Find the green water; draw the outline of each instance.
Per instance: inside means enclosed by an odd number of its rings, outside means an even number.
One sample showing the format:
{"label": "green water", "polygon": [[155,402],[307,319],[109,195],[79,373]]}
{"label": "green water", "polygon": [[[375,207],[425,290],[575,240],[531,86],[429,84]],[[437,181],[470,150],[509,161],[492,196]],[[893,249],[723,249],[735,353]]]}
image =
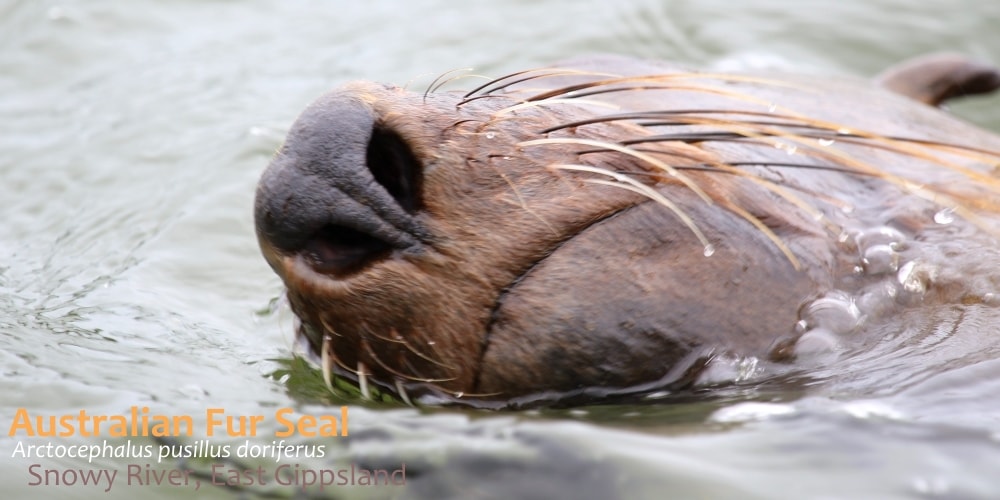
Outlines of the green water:
{"label": "green water", "polygon": [[[442,409],[419,410],[331,395],[320,389],[319,375],[293,362],[293,316],[280,302],[282,287],[259,255],[252,227],[252,199],[256,181],[297,113],[321,92],[351,79],[371,79],[422,87],[447,70],[474,66],[480,74],[497,75],[585,53],[608,52],[667,59],[718,69],[772,69],[866,76],[908,56],[939,50],[959,51],[1000,65],[1000,3],[978,1],[752,1],[506,2],[134,1],[7,1],[0,3],[0,353],[0,423],[8,429],[18,407],[39,415],[121,414],[133,406],[168,415],[192,415],[197,431],[182,444],[202,440],[207,408],[223,408],[228,415],[266,415],[256,437],[212,439],[215,444],[272,444],[278,408],[293,407],[302,415],[340,415],[340,404],[350,404],[350,437],[291,438],[290,443],[325,446],[324,458],[244,459],[232,467],[342,467],[407,468],[408,487],[328,488],[323,494],[363,498],[615,498],[994,498],[1000,495],[1000,354],[902,394],[841,397],[835,392],[732,391],[715,400],[640,407],[608,407],[501,414]],[[0,478],[5,498],[237,498],[240,488],[212,486],[203,474],[201,487],[125,485],[128,464],[205,473],[217,460],[188,461],[106,457],[95,459],[13,457],[17,444],[104,444],[101,437],[28,438],[0,436]],[[29,465],[52,469],[119,469],[112,491],[78,485],[34,487]],[[953,112],[1000,133],[1000,96],[956,103]],[[293,488],[272,484],[249,489],[291,498]],[[138,437],[132,442],[158,449],[160,442]],[[772,402],[763,406],[734,406],[747,400]]]}

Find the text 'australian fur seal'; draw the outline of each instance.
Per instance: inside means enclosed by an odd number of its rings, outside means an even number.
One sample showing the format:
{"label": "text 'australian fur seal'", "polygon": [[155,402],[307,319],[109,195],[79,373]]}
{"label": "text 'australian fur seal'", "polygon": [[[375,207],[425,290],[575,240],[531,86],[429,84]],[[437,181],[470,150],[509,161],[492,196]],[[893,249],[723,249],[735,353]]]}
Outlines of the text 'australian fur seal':
{"label": "text 'australian fur seal'", "polygon": [[393,86],[358,81],[321,97],[302,113],[258,185],[255,208],[257,234],[266,259],[284,282],[302,335],[330,373],[413,400],[513,407],[559,401],[588,402],[619,395],[677,390],[696,382],[713,360],[749,358],[789,361],[829,341],[934,305],[963,308],[1000,322],[1000,136],[959,121],[933,106],[948,98],[1000,87],[1000,72],[957,56],[936,56],[899,66],[880,77],[881,85],[820,77],[692,72],[664,63],[609,57],[584,59],[495,79],[469,92],[412,92]]}

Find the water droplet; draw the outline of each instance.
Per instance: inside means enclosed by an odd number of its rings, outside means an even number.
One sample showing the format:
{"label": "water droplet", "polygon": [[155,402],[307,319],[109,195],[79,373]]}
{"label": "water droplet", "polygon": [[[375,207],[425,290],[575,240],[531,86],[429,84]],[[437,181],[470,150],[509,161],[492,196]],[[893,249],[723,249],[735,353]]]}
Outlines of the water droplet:
{"label": "water droplet", "polygon": [[820,146],[829,146],[834,145],[835,141],[831,139],[818,139],[817,142]]}
{"label": "water droplet", "polygon": [[774,103],[770,103],[768,108],[768,112],[771,113],[772,113],[776,112],[777,108],[777,105]]}
{"label": "water droplet", "polygon": [[795,323],[795,331],[800,334],[805,332],[808,328],[808,323],[804,320],[801,319]]}
{"label": "water droplet", "polygon": [[932,280],[934,274],[933,269],[929,265],[916,261],[910,261],[901,266],[897,275],[897,279],[902,286],[904,291],[914,294],[923,294]]}
{"label": "water droplet", "polygon": [[905,248],[906,236],[898,230],[889,226],[881,226],[872,228],[857,233],[856,238],[857,243],[860,248],[865,248],[877,245],[888,245],[895,250],[899,250]]}
{"label": "water droplet", "polygon": [[899,255],[890,244],[880,244],[869,247],[863,251],[862,258],[862,263],[865,273],[869,275],[876,275],[896,272],[899,267]]}
{"label": "water droplet", "polygon": [[707,384],[705,385],[725,384],[750,380],[764,372],[764,368],[760,366],[761,360],[754,356],[739,357],[720,355],[711,360],[705,369],[698,375],[695,385]]}
{"label": "water droplet", "polygon": [[706,257],[711,257],[716,252],[715,247],[711,244],[709,244],[704,247],[703,254]]}
{"label": "water droplet", "polygon": [[852,296],[840,290],[833,290],[824,296],[809,303],[803,310],[802,320],[815,329],[820,328],[828,330],[834,334],[847,334],[853,331],[860,323],[861,313],[855,304]]}
{"label": "water droplet", "polygon": [[852,130],[848,128],[839,128],[836,132],[840,135],[850,135],[852,134]]}
{"label": "water droplet", "polygon": [[954,208],[946,208],[939,211],[935,214],[933,218],[936,223],[944,225],[949,224],[955,221]]}
{"label": "water droplet", "polygon": [[777,149],[785,151],[789,155],[794,155],[797,151],[797,146],[780,141],[776,141],[773,146]]}
{"label": "water droplet", "polygon": [[434,341],[428,341],[427,344],[430,345],[436,345],[436,342]]}
{"label": "water droplet", "polygon": [[895,298],[898,294],[898,285],[891,281],[883,281],[873,285],[857,297],[856,302],[858,308],[866,314],[875,317],[879,317],[886,311],[895,304]]}
{"label": "water droplet", "polygon": [[495,132],[490,131],[492,132],[486,132],[485,137],[488,139],[494,139],[496,135]]}

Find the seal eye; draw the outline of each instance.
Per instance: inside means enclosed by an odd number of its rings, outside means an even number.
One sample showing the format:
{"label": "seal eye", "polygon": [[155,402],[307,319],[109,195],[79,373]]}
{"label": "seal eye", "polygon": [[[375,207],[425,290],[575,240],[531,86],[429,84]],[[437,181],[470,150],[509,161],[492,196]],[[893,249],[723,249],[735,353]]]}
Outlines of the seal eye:
{"label": "seal eye", "polygon": [[337,276],[345,276],[356,272],[363,268],[370,262],[381,258],[391,251],[391,246],[387,243],[372,236],[344,226],[329,225],[324,227],[314,238],[310,239],[304,248],[303,253],[311,262],[312,266],[316,271]]}
{"label": "seal eye", "polygon": [[411,213],[419,209],[421,204],[420,191],[422,178],[421,173],[421,165],[408,145],[396,132],[390,129],[377,126],[373,128],[366,155],[366,163],[375,180],[389,193],[404,210]]}

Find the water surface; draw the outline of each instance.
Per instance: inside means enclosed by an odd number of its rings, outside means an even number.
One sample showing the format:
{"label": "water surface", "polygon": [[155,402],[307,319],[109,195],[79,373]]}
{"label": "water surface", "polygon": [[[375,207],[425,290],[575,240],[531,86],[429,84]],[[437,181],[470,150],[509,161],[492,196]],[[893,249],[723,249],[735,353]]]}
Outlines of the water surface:
{"label": "water surface", "polygon": [[[1000,3],[975,1],[770,1],[489,2],[143,1],[9,1],[0,6],[0,322],[0,422],[7,426],[18,407],[49,416],[79,412],[118,414],[143,405],[155,413],[203,415],[214,406],[234,415],[267,415],[288,406],[304,414],[337,413],[343,400],[351,403],[350,438],[292,441],[326,445],[326,458],[297,461],[307,467],[360,464],[409,468],[410,489],[326,490],[363,498],[399,497],[606,498],[993,498],[1000,494],[1000,355],[989,348],[959,370],[936,370],[933,377],[898,371],[891,341],[856,361],[873,369],[857,386],[892,388],[868,393],[846,381],[832,388],[736,388],[714,397],[665,405],[615,406],[500,414],[443,409],[419,410],[334,397],[316,390],[318,375],[295,364],[291,314],[280,303],[282,287],[258,253],[250,214],[255,183],[297,112],[325,90],[355,78],[423,86],[445,71],[472,66],[481,74],[496,75],[586,53],[608,52],[674,60],[715,69],[777,69],[823,74],[868,76],[901,59],[929,51],[956,50],[1000,65]],[[97,460],[11,458],[16,442],[101,443],[101,438],[18,439],[0,438],[0,480],[12,498],[37,497],[26,467],[36,462],[52,468],[123,468],[143,460],[106,458]],[[192,494],[186,487],[116,487],[109,494],[79,485],[44,492],[62,498],[180,498]],[[952,111],[986,128],[1000,132],[1000,96],[956,103]],[[230,499],[234,490],[205,485],[197,495]],[[205,469],[210,463],[172,461],[155,467]],[[268,445],[275,423],[269,420],[255,442]],[[965,340],[941,338],[942,350]],[[291,496],[290,488],[270,488],[278,496]]]}

